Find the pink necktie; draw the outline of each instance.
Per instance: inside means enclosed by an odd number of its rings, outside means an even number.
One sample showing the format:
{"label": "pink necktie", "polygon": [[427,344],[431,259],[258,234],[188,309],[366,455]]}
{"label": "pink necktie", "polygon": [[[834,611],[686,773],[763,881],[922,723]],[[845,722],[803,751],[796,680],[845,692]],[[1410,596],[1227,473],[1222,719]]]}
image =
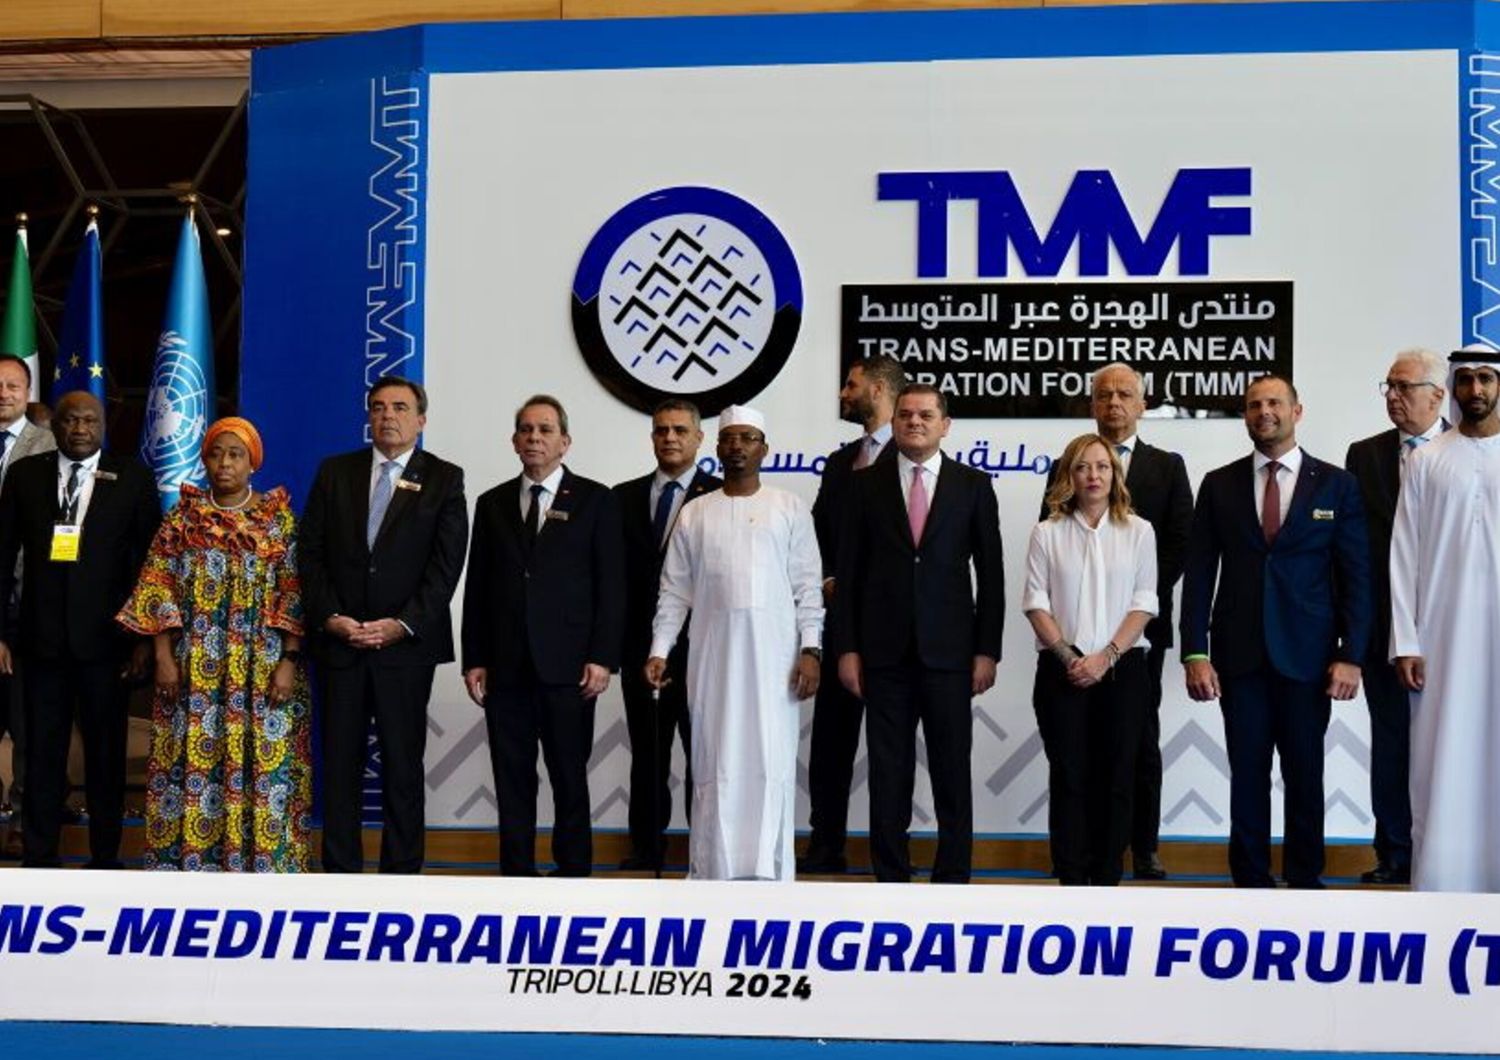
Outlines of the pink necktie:
{"label": "pink necktie", "polygon": [[920,544],[929,509],[929,500],[924,481],[923,470],[920,465],[913,465],[913,478],[908,499],[908,507],[909,521],[914,544]]}

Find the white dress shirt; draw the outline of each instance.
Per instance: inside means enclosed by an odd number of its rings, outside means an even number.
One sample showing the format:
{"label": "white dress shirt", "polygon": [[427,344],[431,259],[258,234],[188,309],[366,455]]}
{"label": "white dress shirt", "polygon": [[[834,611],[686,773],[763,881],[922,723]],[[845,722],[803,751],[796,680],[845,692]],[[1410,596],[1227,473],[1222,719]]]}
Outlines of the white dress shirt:
{"label": "white dress shirt", "polygon": [[[1131,610],[1155,616],[1159,611],[1155,533],[1149,522],[1131,513],[1125,523],[1116,523],[1106,514],[1094,528],[1076,510],[1072,515],[1044,520],[1033,527],[1028,548],[1022,604],[1023,612],[1047,611],[1057,624],[1065,641],[1087,654],[1103,649]],[[1115,645],[1121,649],[1151,646],[1143,636],[1135,645]],[[1037,641],[1039,652],[1048,646]]]}
{"label": "white dress shirt", "polygon": [[[1296,485],[1303,457],[1301,447],[1295,447],[1277,459],[1280,466],[1278,473],[1280,524],[1284,525]],[[1255,509],[1258,519],[1262,518],[1264,498],[1268,474],[1266,468],[1272,459],[1257,450],[1253,454],[1253,485]]]}
{"label": "white dress shirt", "polygon": [[[928,496],[929,510],[934,496],[942,461],[942,455],[940,450],[920,465],[923,470],[923,481]],[[903,454],[898,453],[897,458],[899,477],[904,503],[909,508],[909,497],[913,479],[913,468],[919,466]]]}
{"label": "white dress shirt", "polygon": [[72,466],[75,462],[82,465],[79,475],[79,490],[74,525],[83,525],[94,487],[102,450],[83,460],[75,461],[65,455],[59,449],[57,453],[58,471],[58,501],[60,506],[65,504],[67,484],[72,474]]}
{"label": "white dress shirt", "polygon": [[[539,534],[546,523],[546,517],[552,506],[565,471],[561,464],[540,483],[544,490],[538,499],[541,506],[537,525]],[[523,471],[519,498],[521,518],[524,525],[528,516],[532,498],[531,487],[536,484]]]}
{"label": "white dress shirt", "polygon": [[394,498],[395,482],[402,477],[415,448],[412,447],[394,457],[387,457],[377,448],[372,448],[372,467],[369,486],[368,499],[373,499],[374,492],[377,484],[383,473],[383,465],[388,460],[393,460],[398,464],[398,468],[392,477],[391,484]]}
{"label": "white dress shirt", "polygon": [[[1131,460],[1138,441],[1138,435],[1134,434],[1123,441],[1113,445],[1114,450],[1124,472],[1128,476]],[[1121,447],[1125,448],[1124,452],[1120,452]]]}

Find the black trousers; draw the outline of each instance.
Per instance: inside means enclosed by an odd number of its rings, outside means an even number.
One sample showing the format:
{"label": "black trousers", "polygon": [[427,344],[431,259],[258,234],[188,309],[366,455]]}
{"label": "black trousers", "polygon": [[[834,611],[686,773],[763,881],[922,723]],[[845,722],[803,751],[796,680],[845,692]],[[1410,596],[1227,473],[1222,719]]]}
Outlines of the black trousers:
{"label": "black trousers", "polygon": [[[0,738],[11,734],[13,749],[12,773],[14,779],[14,772],[18,763],[14,760],[19,758],[19,747],[16,742],[12,718],[14,713],[11,703],[14,681],[9,675],[0,675]],[[4,793],[4,785],[0,783],[0,803],[5,802]],[[24,764],[21,770],[24,774]]]}
{"label": "black trousers", "polygon": [[1363,671],[1364,690],[1371,721],[1370,783],[1372,807],[1375,819],[1374,848],[1381,863],[1400,869],[1409,869],[1411,862],[1411,812],[1409,782],[1410,733],[1411,714],[1408,693],[1399,680],[1395,667],[1382,659],[1369,661]]}
{"label": "black trousers", "polygon": [[1324,738],[1332,711],[1324,679],[1313,682],[1294,681],[1265,666],[1247,674],[1221,679],[1221,703],[1231,775],[1231,824],[1229,859],[1235,885],[1245,887],[1273,887],[1270,865],[1272,750],[1279,752],[1284,789],[1284,878],[1294,888],[1320,888],[1324,859]]}
{"label": "black trousers", "polygon": [[1134,770],[1135,774],[1130,844],[1134,857],[1140,857],[1156,852],[1159,845],[1163,764],[1160,745],[1161,733],[1160,708],[1162,697],[1162,676],[1167,647],[1154,645],[1145,654],[1145,666],[1148,690]]}
{"label": "black trousers", "polygon": [[[687,776],[684,786],[685,813],[691,818],[691,734],[684,676],[680,665],[671,666],[671,681],[660,692],[656,702],[642,674],[643,659],[638,666],[631,662],[622,667],[621,684],[631,748],[630,787],[628,822],[633,855],[658,863],[665,852],[665,832],[673,816],[670,783],[671,754],[674,734],[679,734],[685,752]],[[677,663],[675,651],[670,662]]]}
{"label": "black trousers", "polygon": [[23,865],[31,867],[58,867],[63,808],[68,791],[67,760],[75,712],[82,740],[85,766],[85,789],[89,814],[90,868],[120,868],[126,764],[127,692],[120,677],[121,661],[97,662],[28,659],[23,690],[26,732],[26,779],[23,814]]}
{"label": "black trousers", "polygon": [[921,723],[927,750],[927,762],[938,822],[939,840],[931,877],[934,883],[968,883],[971,874],[973,825],[971,778],[972,722],[972,674],[968,671],[930,670],[913,660],[894,667],[865,669],[872,862],[877,881],[908,882],[912,874],[908,845],[916,762],[916,729]]}
{"label": "black trousers", "polygon": [[501,875],[534,877],[538,788],[537,755],[539,742],[554,797],[553,856],[560,876],[584,877],[592,872],[591,803],[588,788],[588,762],[593,747],[595,699],[582,697],[576,685],[549,685],[530,677],[513,684],[491,684],[486,693],[485,714],[499,813]]}
{"label": "black trousers", "polygon": [[435,667],[378,667],[362,662],[347,668],[322,667],[323,711],[324,822],[322,860],[325,873],[355,873],[363,870],[362,826],[363,788],[370,721],[374,721],[381,772],[383,825],[379,865],[380,873],[420,873],[425,859],[425,778],[423,762],[427,732],[428,706]]}
{"label": "black trousers", "polygon": [[843,855],[847,837],[848,811],[865,703],[842,686],[837,670],[837,654],[827,653],[823,661],[819,688],[815,697],[808,767],[811,834],[808,849],[809,855]]}
{"label": "black trousers", "polygon": [[1050,652],[1039,653],[1032,702],[1049,764],[1049,822],[1051,853],[1058,880],[1064,885],[1117,885],[1121,878],[1123,853],[1131,832],[1136,763],[1151,691],[1145,650],[1137,649],[1125,653],[1104,680],[1086,690],[1069,683],[1063,664]]}

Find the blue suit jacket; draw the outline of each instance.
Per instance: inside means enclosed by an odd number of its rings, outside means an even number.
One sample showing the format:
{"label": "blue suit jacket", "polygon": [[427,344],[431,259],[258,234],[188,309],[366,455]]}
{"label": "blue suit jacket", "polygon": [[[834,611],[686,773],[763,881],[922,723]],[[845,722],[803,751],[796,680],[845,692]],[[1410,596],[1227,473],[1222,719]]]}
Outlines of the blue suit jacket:
{"label": "blue suit jacket", "polygon": [[1362,664],[1372,624],[1367,531],[1358,483],[1350,473],[1305,453],[1288,514],[1273,544],[1266,545],[1256,511],[1253,463],[1250,455],[1208,473],[1200,486],[1186,558],[1182,598],[1181,637],[1182,655],[1208,654],[1220,676],[1239,676],[1267,664],[1280,674],[1298,681],[1320,681],[1332,660]]}

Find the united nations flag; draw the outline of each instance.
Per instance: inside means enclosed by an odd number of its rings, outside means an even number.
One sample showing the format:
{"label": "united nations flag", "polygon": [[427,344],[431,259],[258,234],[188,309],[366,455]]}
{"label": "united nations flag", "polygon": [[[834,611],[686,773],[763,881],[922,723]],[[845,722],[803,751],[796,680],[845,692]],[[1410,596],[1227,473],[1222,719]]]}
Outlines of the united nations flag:
{"label": "united nations flag", "polygon": [[207,293],[200,242],[191,207],[182,225],[164,326],[159,339],[147,403],[141,458],[154,472],[164,511],[175,505],[182,482],[203,486],[207,480],[200,459],[201,441],[215,411],[214,359]]}

